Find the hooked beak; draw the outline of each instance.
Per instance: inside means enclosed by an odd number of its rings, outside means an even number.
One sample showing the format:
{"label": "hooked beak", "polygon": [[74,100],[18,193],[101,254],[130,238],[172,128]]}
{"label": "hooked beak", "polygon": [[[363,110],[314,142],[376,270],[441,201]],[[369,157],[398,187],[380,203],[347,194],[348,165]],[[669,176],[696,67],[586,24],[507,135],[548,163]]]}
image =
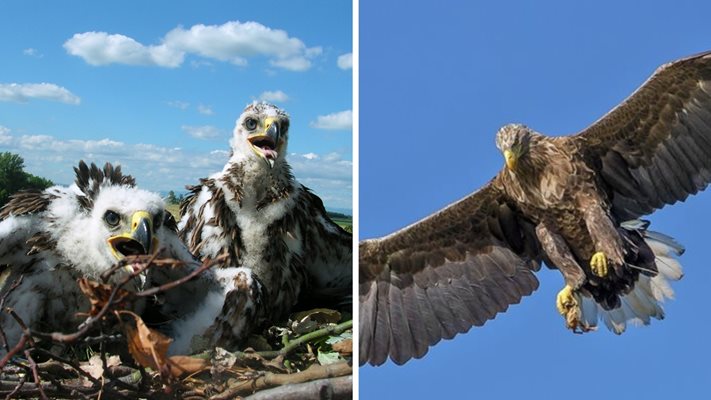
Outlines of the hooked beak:
{"label": "hooked beak", "polygon": [[266,161],[270,168],[272,168],[278,155],[277,149],[280,143],[280,129],[277,120],[273,118],[264,119],[264,130],[256,132],[248,137],[248,140],[254,152]]}
{"label": "hooked beak", "polygon": [[145,211],[136,211],[131,218],[131,230],[111,237],[108,240],[113,255],[119,260],[128,255],[144,255],[151,254],[158,246],[158,239],[153,237],[153,225],[151,215]]}
{"label": "hooked beak", "polygon": [[506,149],[504,152],[505,163],[507,167],[510,171],[514,171],[516,167],[518,156],[511,150]]}

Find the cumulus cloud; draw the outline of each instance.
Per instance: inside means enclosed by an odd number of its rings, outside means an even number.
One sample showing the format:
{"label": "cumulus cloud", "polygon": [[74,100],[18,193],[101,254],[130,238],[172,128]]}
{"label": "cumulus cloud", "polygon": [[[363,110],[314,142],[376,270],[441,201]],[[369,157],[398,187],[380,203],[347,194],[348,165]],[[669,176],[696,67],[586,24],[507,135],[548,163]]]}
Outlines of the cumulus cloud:
{"label": "cumulus cloud", "polygon": [[214,112],[210,106],[208,106],[200,104],[201,105],[198,105],[197,109],[200,114],[207,115],[214,115]]}
{"label": "cumulus cloud", "polygon": [[[73,181],[73,167],[81,160],[102,164],[109,162],[122,165],[123,171],[136,177],[139,187],[149,190],[163,192],[173,190],[178,192],[182,191],[185,185],[197,183],[199,179],[222,169],[229,156],[229,149],[222,149],[207,151],[192,151],[179,148],[140,143],[127,143],[106,138],[97,140],[66,140],[47,135],[14,135],[9,128],[0,126],[0,143],[4,149],[20,154],[24,158],[27,171],[65,185]],[[327,208],[352,208],[352,162],[335,153],[321,155],[292,153],[288,155],[288,159],[298,180],[310,188],[323,199]]]}
{"label": "cumulus cloud", "polygon": [[180,128],[185,132],[197,139],[211,139],[220,136],[221,132],[217,127],[209,125],[195,126],[184,125]]}
{"label": "cumulus cloud", "polygon": [[351,69],[352,69],[352,53],[348,53],[346,54],[340,55],[337,60],[337,64],[339,68],[344,70]]}
{"label": "cumulus cloud", "polygon": [[145,46],[131,38],[120,34],[109,34],[105,32],[85,32],[76,34],[64,43],[64,47],[69,54],[81,57],[88,63],[96,66],[117,63],[131,65],[153,65],[165,67],[177,67],[181,65],[184,59],[184,53],[176,50],[164,44],[153,46]]}
{"label": "cumulus cloud", "polygon": [[12,140],[13,139],[11,135],[10,134],[10,129],[6,127],[0,125],[0,145],[5,145],[9,144]]}
{"label": "cumulus cloud", "polygon": [[287,94],[280,90],[275,91],[266,91],[260,94],[258,98],[259,100],[269,102],[287,102],[288,98]]}
{"label": "cumulus cloud", "polygon": [[311,122],[310,126],[314,128],[326,130],[348,130],[352,129],[352,110],[346,110],[344,111],[336,112],[328,115],[318,116],[316,120]]}
{"label": "cumulus cloud", "polygon": [[[185,151],[179,148],[140,143],[132,144],[106,138],[95,140],[60,139],[50,135],[15,135],[6,127],[0,130],[0,143],[10,151],[20,154],[25,160],[25,164],[31,173],[48,178],[58,183],[67,184],[73,181],[72,167],[80,160],[102,164],[106,162],[121,163],[128,172],[139,178],[139,183],[149,189],[158,191],[169,190],[180,190],[186,184],[196,180],[207,173],[204,169],[214,170],[222,167],[227,158],[220,153],[218,157],[208,152],[202,153]],[[170,174],[163,175],[158,172],[166,167]],[[204,168],[198,172],[192,168]]]}
{"label": "cumulus cloud", "polygon": [[345,160],[339,153],[332,153],[325,155],[318,155],[313,153],[301,154],[292,153],[287,157],[297,178],[301,183],[310,188],[323,200],[327,207],[350,209],[352,205],[352,175],[353,163],[349,160]]}
{"label": "cumulus cloud", "polygon": [[150,65],[164,67],[177,67],[181,65],[188,54],[231,63],[238,66],[247,66],[249,58],[260,56],[268,58],[271,66],[294,71],[306,71],[312,66],[312,59],[323,53],[321,47],[308,47],[298,38],[290,37],[286,31],[267,27],[257,22],[230,21],[221,25],[209,25],[197,24],[187,29],[178,27],[168,32],[157,45],[145,45],[127,36],[102,32],[91,32],[77,33],[63,44],[68,53],[82,58],[91,65],[105,65],[115,63],[133,65]]}
{"label": "cumulus cloud", "polygon": [[80,104],[80,98],[65,88],[51,83],[27,83],[23,84],[13,83],[7,84],[0,84],[0,101],[9,101],[25,103],[33,99],[41,99],[60,102],[68,104],[76,105]]}

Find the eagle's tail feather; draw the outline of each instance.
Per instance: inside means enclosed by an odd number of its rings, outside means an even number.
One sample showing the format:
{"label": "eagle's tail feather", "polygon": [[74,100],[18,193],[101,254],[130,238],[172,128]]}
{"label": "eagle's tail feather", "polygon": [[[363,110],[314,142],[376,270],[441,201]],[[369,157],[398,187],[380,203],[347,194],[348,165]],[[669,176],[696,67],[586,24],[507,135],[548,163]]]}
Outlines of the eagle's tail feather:
{"label": "eagle's tail feather", "polygon": [[581,295],[580,302],[581,315],[580,320],[585,330],[593,329],[597,326],[598,318],[604,322],[608,329],[617,334],[621,334],[625,331],[628,324],[637,325],[649,325],[651,318],[664,319],[664,311],[661,304],[666,298],[673,298],[674,292],[670,285],[670,281],[677,281],[683,277],[682,267],[677,258],[684,252],[684,248],[671,237],[657,232],[644,231],[643,235],[646,243],[654,254],[658,273],[652,277],[641,273],[632,291],[620,297],[621,306],[612,310],[606,310],[595,302],[593,298],[585,295]]}

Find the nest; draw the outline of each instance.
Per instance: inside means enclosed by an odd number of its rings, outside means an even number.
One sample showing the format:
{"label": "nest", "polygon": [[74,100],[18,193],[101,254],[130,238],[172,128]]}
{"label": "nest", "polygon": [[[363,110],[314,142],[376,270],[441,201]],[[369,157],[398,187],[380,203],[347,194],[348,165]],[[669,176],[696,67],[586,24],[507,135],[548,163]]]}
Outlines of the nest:
{"label": "nest", "polygon": [[[2,311],[10,314],[24,331],[18,343],[8,343],[1,328],[0,337],[5,354],[0,361],[0,395],[6,398],[129,399],[143,398],[158,399],[182,398],[187,399],[280,398],[352,398],[352,320],[350,314],[328,309],[317,309],[301,312],[250,337],[244,349],[213,348],[199,354],[168,356],[167,351],[172,340],[131,311],[131,305],[141,299],[149,299],[186,282],[220,262],[220,258],[206,261],[190,275],[164,285],[137,292],[125,290],[124,285],[150,268],[175,268],[181,261],[143,256],[125,258],[103,275],[99,281],[82,278],[77,283],[92,305],[85,320],[72,332],[41,332],[28,328],[14,311],[3,307],[5,296],[22,283],[20,277],[0,301]],[[109,277],[130,263],[135,271],[116,285],[108,285]]]}

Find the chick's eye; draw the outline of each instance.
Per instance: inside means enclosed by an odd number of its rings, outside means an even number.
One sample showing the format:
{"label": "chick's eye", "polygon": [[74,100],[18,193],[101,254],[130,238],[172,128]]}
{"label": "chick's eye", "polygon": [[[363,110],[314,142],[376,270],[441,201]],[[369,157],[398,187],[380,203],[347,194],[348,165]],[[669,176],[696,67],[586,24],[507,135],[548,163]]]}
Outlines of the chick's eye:
{"label": "chick's eye", "polygon": [[258,122],[256,119],[250,117],[245,120],[244,123],[245,128],[251,131],[257,128]]}
{"label": "chick's eye", "polygon": [[104,215],[104,220],[109,226],[114,227],[118,225],[120,221],[120,217],[119,214],[111,210],[108,210]]}

